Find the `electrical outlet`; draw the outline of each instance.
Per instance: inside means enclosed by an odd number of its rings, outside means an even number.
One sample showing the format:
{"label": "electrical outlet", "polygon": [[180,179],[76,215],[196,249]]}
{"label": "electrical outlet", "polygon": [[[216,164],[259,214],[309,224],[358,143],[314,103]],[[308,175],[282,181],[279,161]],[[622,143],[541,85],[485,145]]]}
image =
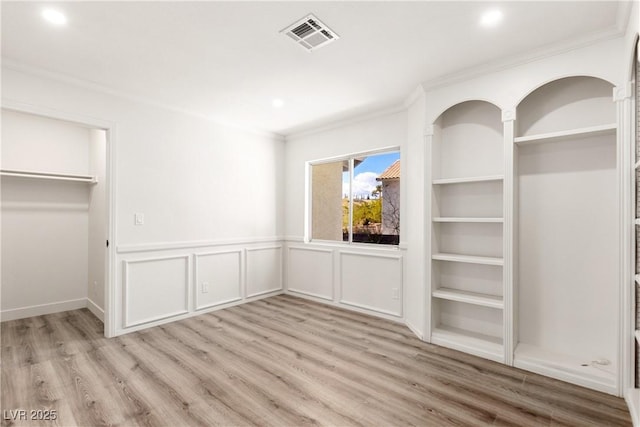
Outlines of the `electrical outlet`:
{"label": "electrical outlet", "polygon": [[392,288],[392,298],[396,300],[399,299],[399,289],[397,288]]}
{"label": "electrical outlet", "polygon": [[137,225],[144,225],[144,214],[142,213],[135,213],[134,216],[134,224]]}
{"label": "electrical outlet", "polygon": [[202,282],[201,289],[202,293],[208,293],[209,291],[209,283],[207,282]]}

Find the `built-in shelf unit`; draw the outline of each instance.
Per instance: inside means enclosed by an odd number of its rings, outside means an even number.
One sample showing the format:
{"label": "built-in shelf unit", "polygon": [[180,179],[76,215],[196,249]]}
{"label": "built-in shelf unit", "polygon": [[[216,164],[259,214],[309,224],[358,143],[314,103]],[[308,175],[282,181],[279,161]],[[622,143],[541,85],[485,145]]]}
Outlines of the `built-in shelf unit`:
{"label": "built-in shelf unit", "polygon": [[431,264],[430,291],[431,319],[430,339],[432,343],[463,351],[497,361],[504,361],[503,242],[503,193],[504,169],[503,152],[504,140],[500,109],[489,103],[481,101],[470,101],[453,106],[442,114],[434,124],[430,147],[431,151],[432,171],[429,188],[431,200],[431,228],[429,243]]}
{"label": "built-in shelf unit", "polygon": [[518,238],[514,248],[518,272],[514,277],[517,299],[514,303],[514,344],[514,366],[613,394],[617,393],[619,377],[619,301],[620,295],[618,270],[619,232],[616,144],[616,107],[612,99],[612,85],[602,80],[589,77],[571,77],[548,83],[530,94],[517,106],[515,148],[514,204]]}

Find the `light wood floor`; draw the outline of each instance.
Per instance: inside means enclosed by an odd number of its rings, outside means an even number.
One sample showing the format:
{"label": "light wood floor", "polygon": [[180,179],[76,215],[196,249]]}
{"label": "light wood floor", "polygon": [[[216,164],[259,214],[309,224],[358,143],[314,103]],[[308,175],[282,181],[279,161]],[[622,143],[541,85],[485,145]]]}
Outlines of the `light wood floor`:
{"label": "light wood floor", "polygon": [[405,326],[289,296],[277,296],[112,339],[102,338],[102,324],[86,309],[2,323],[2,425],[14,425],[6,419],[10,409],[56,409],[57,421],[16,421],[15,425],[78,426],[116,425],[181,426],[237,425],[284,426],[323,425],[350,426],[541,425],[631,425],[628,413],[621,399],[421,342]]}

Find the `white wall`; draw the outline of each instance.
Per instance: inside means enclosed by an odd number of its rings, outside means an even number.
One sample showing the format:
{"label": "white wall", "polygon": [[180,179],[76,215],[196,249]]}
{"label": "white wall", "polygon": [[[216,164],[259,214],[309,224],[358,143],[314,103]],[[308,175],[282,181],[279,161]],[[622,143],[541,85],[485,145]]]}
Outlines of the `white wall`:
{"label": "white wall", "polygon": [[[404,251],[394,247],[376,245],[318,244],[303,244],[305,209],[305,162],[395,146],[405,147],[407,139],[407,113],[403,111],[388,114],[305,135],[293,136],[287,139],[285,167],[286,182],[285,187],[285,231],[288,241],[286,268],[288,291],[297,295],[305,296],[394,319],[403,318],[403,279]],[[404,228],[401,232],[401,242],[405,240]],[[401,149],[401,156],[405,155]]]}
{"label": "white wall", "polygon": [[410,328],[420,336],[424,337],[425,313],[426,302],[425,297],[425,268],[430,268],[430,263],[425,260],[425,233],[430,227],[425,228],[425,224],[428,219],[426,216],[429,208],[425,206],[425,178],[431,173],[430,162],[426,157],[424,132],[425,128],[425,101],[424,94],[420,91],[419,95],[413,103],[409,106],[407,114],[407,144],[402,154],[402,178],[405,182],[405,187],[401,189],[401,202],[406,208],[401,212],[402,238],[407,246],[405,253],[404,293],[405,321]]}
{"label": "white wall", "polygon": [[[196,253],[229,247],[243,251],[248,247],[257,243],[277,241],[282,233],[283,216],[283,141],[278,137],[243,131],[179,112],[118,96],[94,88],[89,85],[28,69],[5,68],[2,73],[2,103],[47,112],[54,115],[71,116],[79,120],[98,121],[112,125],[111,142],[115,148],[111,160],[115,168],[115,243],[117,250],[114,265],[116,315],[108,326],[115,334],[135,329],[123,327],[123,262],[172,254],[177,251],[188,256],[191,266]],[[178,288],[189,287],[188,314],[195,312],[195,275],[190,273],[187,283],[173,282],[169,285]],[[144,270],[143,274],[134,273],[132,277],[151,282],[158,278]],[[145,225],[134,225],[134,213],[144,213]],[[159,314],[154,321],[138,326],[146,327],[166,320]],[[144,287],[143,283],[129,280],[128,287]],[[148,301],[161,297],[151,288]],[[281,287],[281,283],[272,283],[271,289]],[[244,271],[254,268],[243,263]]]}
{"label": "white wall", "polygon": [[91,175],[97,177],[97,183],[90,187],[88,246],[88,297],[99,314],[104,311],[105,279],[107,268],[106,258],[107,254],[106,241],[108,237],[108,228],[106,165],[106,134],[104,130],[90,129],[89,158]]}
{"label": "white wall", "polygon": [[[39,314],[41,309],[54,311],[86,306],[88,271],[87,247],[89,216],[89,187],[87,183],[11,177],[2,177],[2,307],[3,319]],[[2,169],[75,174],[89,174],[89,129],[65,122],[2,110]]]}

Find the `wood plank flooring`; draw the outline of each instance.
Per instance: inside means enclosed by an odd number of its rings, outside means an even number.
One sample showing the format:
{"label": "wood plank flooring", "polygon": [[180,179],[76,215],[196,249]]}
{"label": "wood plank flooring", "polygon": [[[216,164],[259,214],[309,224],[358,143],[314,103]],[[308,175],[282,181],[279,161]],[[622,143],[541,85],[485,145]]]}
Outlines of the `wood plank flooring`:
{"label": "wood plank flooring", "polygon": [[[282,295],[152,328],[113,339],[103,338],[101,322],[85,309],[2,323],[2,425],[117,426],[321,426],[461,426],[582,426],[631,425],[624,400],[419,341],[407,328],[399,324],[289,296]],[[57,420],[10,420],[17,410],[56,410]]]}

